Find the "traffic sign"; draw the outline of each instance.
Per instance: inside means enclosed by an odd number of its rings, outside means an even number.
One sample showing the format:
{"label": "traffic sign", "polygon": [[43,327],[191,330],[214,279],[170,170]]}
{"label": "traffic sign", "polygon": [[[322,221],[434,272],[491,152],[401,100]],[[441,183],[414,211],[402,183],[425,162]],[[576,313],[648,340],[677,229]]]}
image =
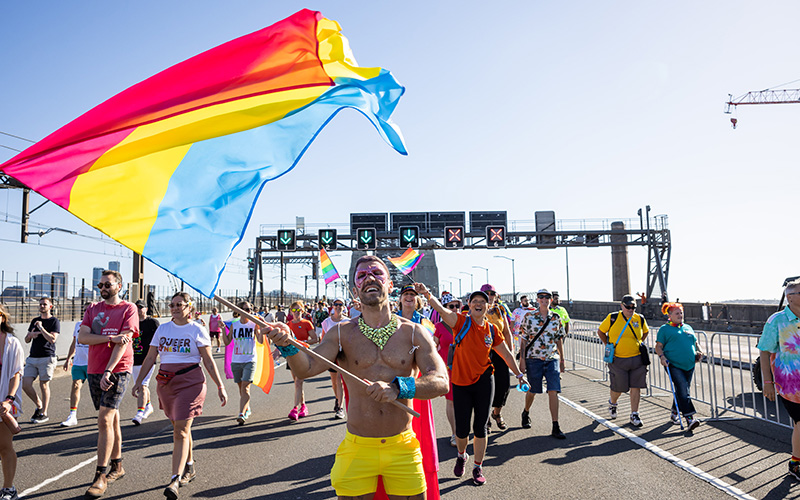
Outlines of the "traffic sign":
{"label": "traffic sign", "polygon": [[419,237],[419,226],[399,226],[400,246],[405,247],[418,248],[420,244]]}
{"label": "traffic sign", "polygon": [[376,232],[375,228],[359,228],[357,231],[356,238],[357,248],[360,250],[377,250],[377,239]]}
{"label": "traffic sign", "polygon": [[280,229],[277,233],[277,250],[282,251],[296,251],[296,233],[294,229]]}
{"label": "traffic sign", "polygon": [[505,226],[486,226],[486,244],[488,248],[496,248],[505,247]]}
{"label": "traffic sign", "polygon": [[337,239],[337,229],[320,229],[318,233],[318,244],[320,248],[323,248],[327,251],[336,250],[338,242]]}
{"label": "traffic sign", "polygon": [[446,226],[445,229],[445,247],[452,249],[459,248],[463,248],[465,244],[465,230],[464,226]]}

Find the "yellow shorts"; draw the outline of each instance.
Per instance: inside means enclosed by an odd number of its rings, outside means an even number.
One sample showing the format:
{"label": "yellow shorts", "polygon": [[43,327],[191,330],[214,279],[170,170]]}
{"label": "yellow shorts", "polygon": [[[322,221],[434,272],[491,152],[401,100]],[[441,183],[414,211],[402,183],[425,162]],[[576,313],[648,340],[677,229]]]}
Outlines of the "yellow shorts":
{"label": "yellow shorts", "polygon": [[344,440],[337,449],[335,462],[331,472],[331,482],[338,496],[359,496],[377,491],[378,476],[382,476],[386,493],[390,495],[407,496],[419,495],[427,489],[422,463],[422,455],[419,442],[411,429],[400,434],[384,438],[360,437],[347,432]]}

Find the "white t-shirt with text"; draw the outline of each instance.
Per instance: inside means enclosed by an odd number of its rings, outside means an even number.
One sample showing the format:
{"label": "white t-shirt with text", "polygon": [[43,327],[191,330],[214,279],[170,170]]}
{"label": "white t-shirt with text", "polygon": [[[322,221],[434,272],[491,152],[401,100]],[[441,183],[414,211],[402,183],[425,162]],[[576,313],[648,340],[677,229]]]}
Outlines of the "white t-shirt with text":
{"label": "white t-shirt with text", "polygon": [[177,325],[173,322],[169,322],[160,325],[156,331],[150,345],[157,347],[161,364],[182,363],[198,363],[202,360],[198,347],[211,345],[210,336],[205,327],[195,322],[190,322],[186,325]]}
{"label": "white t-shirt with text", "polygon": [[231,328],[232,341],[234,345],[234,350],[232,355],[231,362],[239,363],[256,362],[256,354],[255,350],[256,344],[256,340],[254,332],[255,324],[249,321],[245,324],[240,321],[235,321],[231,324]]}

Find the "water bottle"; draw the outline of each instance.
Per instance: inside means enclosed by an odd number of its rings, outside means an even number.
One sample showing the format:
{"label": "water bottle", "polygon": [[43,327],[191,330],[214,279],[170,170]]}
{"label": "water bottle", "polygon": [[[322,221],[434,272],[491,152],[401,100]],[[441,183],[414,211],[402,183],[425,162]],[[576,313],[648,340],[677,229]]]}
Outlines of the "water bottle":
{"label": "water bottle", "polygon": [[518,392],[525,393],[529,391],[530,387],[528,384],[525,384],[520,382],[516,385],[516,389]]}

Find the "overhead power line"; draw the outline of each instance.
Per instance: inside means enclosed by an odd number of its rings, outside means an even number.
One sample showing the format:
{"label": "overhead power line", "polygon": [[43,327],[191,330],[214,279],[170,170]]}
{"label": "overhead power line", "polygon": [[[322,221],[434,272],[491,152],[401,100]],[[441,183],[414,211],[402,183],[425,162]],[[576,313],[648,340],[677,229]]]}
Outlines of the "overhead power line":
{"label": "overhead power line", "polygon": [[34,143],[37,141],[32,140],[22,137],[12,134],[0,131],[0,134],[3,135],[21,140],[32,143]]}

